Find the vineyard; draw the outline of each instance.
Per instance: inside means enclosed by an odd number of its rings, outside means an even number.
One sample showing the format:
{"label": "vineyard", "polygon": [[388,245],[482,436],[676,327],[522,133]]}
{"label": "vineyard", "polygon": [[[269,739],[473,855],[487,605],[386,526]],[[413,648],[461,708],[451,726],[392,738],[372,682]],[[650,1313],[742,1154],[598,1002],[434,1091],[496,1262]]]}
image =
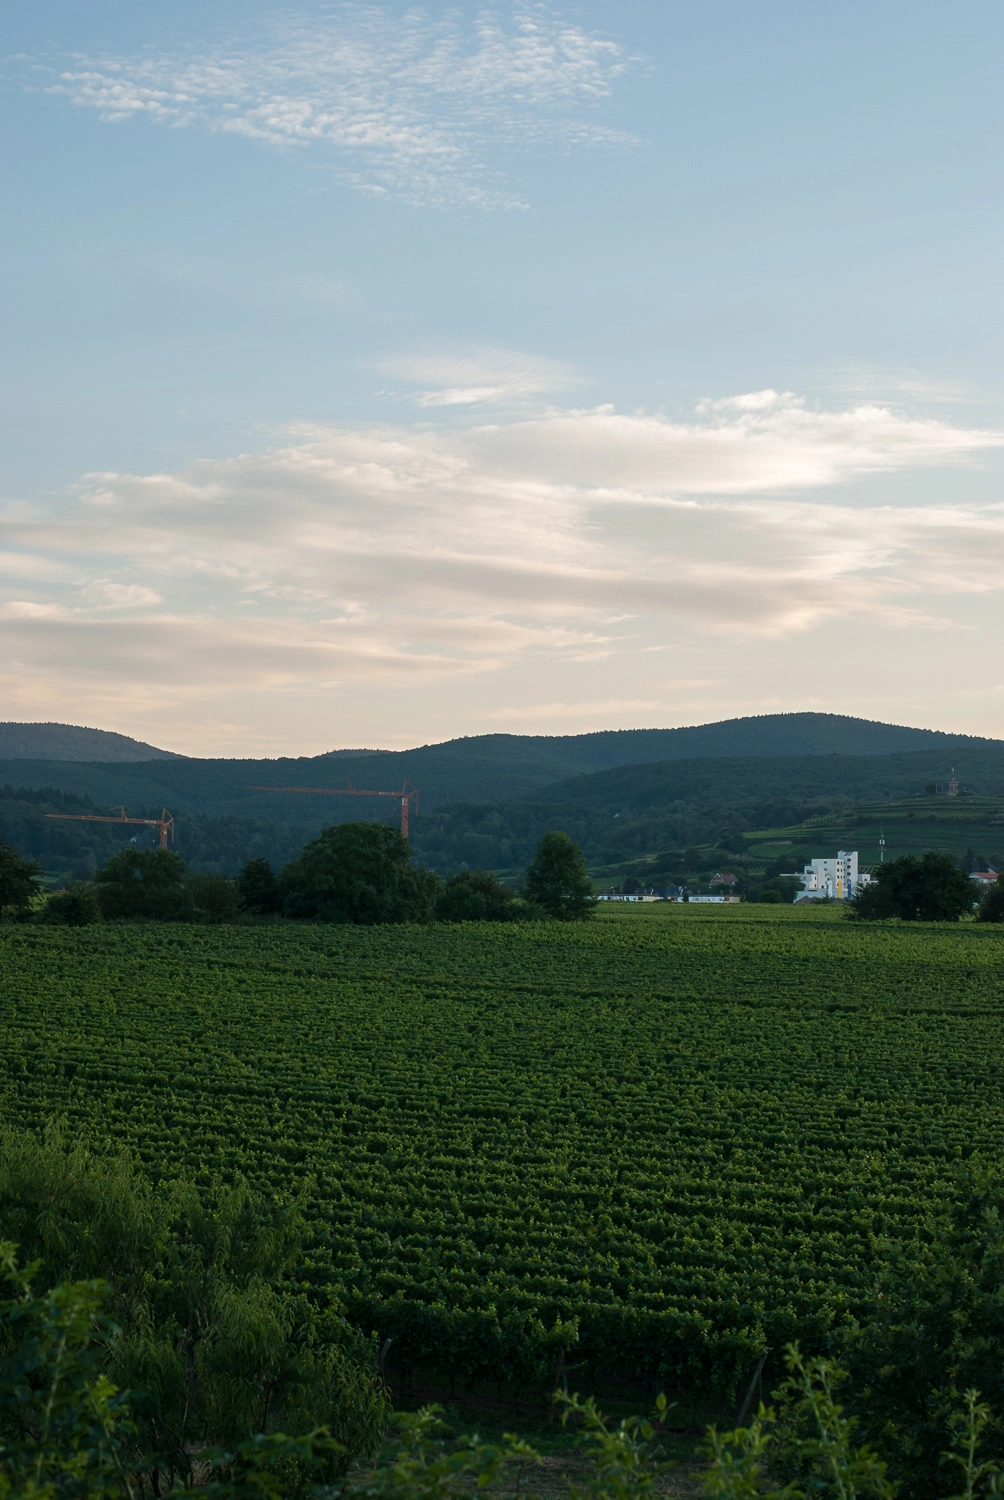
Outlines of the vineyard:
{"label": "vineyard", "polygon": [[591,924],[477,924],[432,929],[305,927],[0,929],[0,1111],[5,1122],[37,1129],[55,1116],[99,1142],[129,1143],[152,1175],[236,1173],[284,1194],[306,1184],[317,1233],[303,1277],[320,1289],[332,1283],[353,1322],[395,1342],[395,1358],[442,1374],[523,1382],[547,1379],[560,1345],[585,1384],[619,1373],[731,1383],[760,1350],[797,1336],[811,1345],[846,1312],[865,1312],[878,1268],[895,1248],[922,1243],[962,1157],[1004,1149],[1004,946],[995,927],[870,927],[845,923],[833,909],[682,907],[607,911]]}

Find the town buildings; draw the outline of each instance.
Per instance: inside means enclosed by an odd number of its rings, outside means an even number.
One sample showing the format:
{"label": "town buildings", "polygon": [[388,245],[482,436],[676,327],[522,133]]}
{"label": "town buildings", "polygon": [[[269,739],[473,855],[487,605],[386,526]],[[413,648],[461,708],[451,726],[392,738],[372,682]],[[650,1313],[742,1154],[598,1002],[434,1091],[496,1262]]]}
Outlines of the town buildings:
{"label": "town buildings", "polygon": [[803,894],[797,900],[814,899],[850,899],[864,886],[870,883],[873,877],[867,873],[859,871],[858,851],[838,851],[833,858],[815,858],[805,865],[803,872],[794,876],[802,882]]}

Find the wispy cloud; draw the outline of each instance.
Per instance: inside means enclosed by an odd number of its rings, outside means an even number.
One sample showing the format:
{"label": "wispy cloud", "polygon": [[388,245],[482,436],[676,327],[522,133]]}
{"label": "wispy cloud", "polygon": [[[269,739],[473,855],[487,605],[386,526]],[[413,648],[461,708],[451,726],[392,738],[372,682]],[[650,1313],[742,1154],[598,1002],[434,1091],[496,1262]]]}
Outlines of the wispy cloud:
{"label": "wispy cloud", "polygon": [[565,390],[578,384],[579,379],[572,367],[560,361],[498,348],[473,349],[398,355],[381,360],[376,367],[382,373],[415,385],[428,387],[411,392],[411,398],[421,407],[430,408],[506,402]]}
{"label": "wispy cloud", "polygon": [[160,124],[237,134],[273,147],[317,148],[335,159],[343,176],[360,189],[424,204],[474,203],[486,206],[516,206],[521,202],[500,171],[485,167],[486,147],[623,146],[632,138],[597,121],[595,112],[633,61],[617,43],[577,27],[543,4],[516,4],[504,19],[487,10],[469,24],[455,11],[436,18],[419,9],[401,13],[390,6],[342,4],[311,13],[281,13],[269,28],[247,32],[239,41],[155,56],[80,56],[62,68],[48,89],[114,123],[141,117]]}
{"label": "wispy cloud", "polygon": [[846,367],[830,376],[829,389],[848,396],[868,397],[875,400],[908,399],[934,406],[976,402],[979,397],[977,387],[970,383],[933,377],[915,368],[862,364]]}

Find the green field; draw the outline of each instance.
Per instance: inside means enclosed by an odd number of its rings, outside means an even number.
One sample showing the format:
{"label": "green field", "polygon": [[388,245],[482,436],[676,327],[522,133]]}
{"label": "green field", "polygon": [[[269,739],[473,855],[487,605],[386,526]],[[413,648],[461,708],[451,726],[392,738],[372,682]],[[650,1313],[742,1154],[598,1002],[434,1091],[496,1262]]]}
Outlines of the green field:
{"label": "green field", "polygon": [[666,1379],[701,1375],[728,1385],[765,1343],[818,1339],[831,1319],[866,1307],[877,1269],[893,1247],[927,1237],[957,1162],[974,1151],[1004,1151],[1004,933],[991,926],[858,926],[831,908],[738,907],[725,910],[670,905],[605,912],[585,926],[485,924],[432,928],[111,926],[83,929],[0,928],[0,1112],[7,1123],[35,1128],[60,1115],[99,1142],[129,1142],[152,1174],[245,1172],[256,1184],[287,1192],[308,1180],[318,1235],[304,1276],[319,1286],[335,1281],[350,1316],[367,1330],[397,1339],[397,1358],[442,1373],[533,1382],[553,1366],[555,1320],[578,1318],[580,1337],[569,1358],[585,1383],[623,1372]]}

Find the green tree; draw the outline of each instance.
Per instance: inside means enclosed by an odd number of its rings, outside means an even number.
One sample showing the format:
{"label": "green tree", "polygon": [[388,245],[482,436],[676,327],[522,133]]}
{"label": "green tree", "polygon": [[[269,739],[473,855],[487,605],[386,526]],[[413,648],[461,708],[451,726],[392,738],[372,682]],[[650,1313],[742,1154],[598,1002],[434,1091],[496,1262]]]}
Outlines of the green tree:
{"label": "green tree", "polygon": [[252,915],[267,915],[279,912],[282,907],[282,897],[278,881],[267,858],[256,858],[245,863],[237,879],[237,885],[240,909]]}
{"label": "green tree", "polygon": [[455,922],[478,920],[507,920],[518,914],[521,905],[516,901],[516,893],[497,879],[491,872],[477,869],[461,872],[449,878],[436,903],[436,915],[439,920]]}
{"label": "green tree", "polygon": [[95,876],[99,905],[105,918],[141,918],[167,920],[183,920],[191,916],[193,904],[185,884],[186,864],[182,857],[168,849],[142,850],[131,848],[116,853]]}
{"label": "green tree", "polygon": [[561,920],[580,920],[593,915],[596,905],[593,883],[589,877],[581,851],[567,833],[549,830],[538,843],[533,860],[526,870],[525,889],[527,900],[554,918]]}
{"label": "green tree", "polygon": [[306,846],[300,858],[285,866],[280,877],[284,914],[297,919],[363,924],[431,921],[442,886],[436,874],[413,866],[410,846],[397,830],[378,823],[349,822],[324,829],[319,837]]}
{"label": "green tree", "polygon": [[1004,886],[999,875],[998,880],[986,890],[979,908],[978,919],[982,922],[988,922],[995,923],[1004,922]]}
{"label": "green tree", "polygon": [[39,914],[39,920],[46,923],[74,926],[88,925],[102,921],[102,914],[93,885],[85,882],[72,884],[66,891],[58,892],[50,896],[46,904]]}
{"label": "green tree", "polygon": [[26,861],[18,853],[15,847],[5,840],[0,839],[0,911],[6,910],[16,916],[22,915],[27,911],[40,889],[39,875],[40,867],[37,861]]}
{"label": "green tree", "polygon": [[879,866],[873,882],[862,888],[849,904],[847,914],[855,919],[876,920],[895,917],[905,920],[934,921],[955,921],[973,909],[975,898],[972,882],[964,871],[957,868],[947,854],[930,849],[921,856],[906,855]]}

